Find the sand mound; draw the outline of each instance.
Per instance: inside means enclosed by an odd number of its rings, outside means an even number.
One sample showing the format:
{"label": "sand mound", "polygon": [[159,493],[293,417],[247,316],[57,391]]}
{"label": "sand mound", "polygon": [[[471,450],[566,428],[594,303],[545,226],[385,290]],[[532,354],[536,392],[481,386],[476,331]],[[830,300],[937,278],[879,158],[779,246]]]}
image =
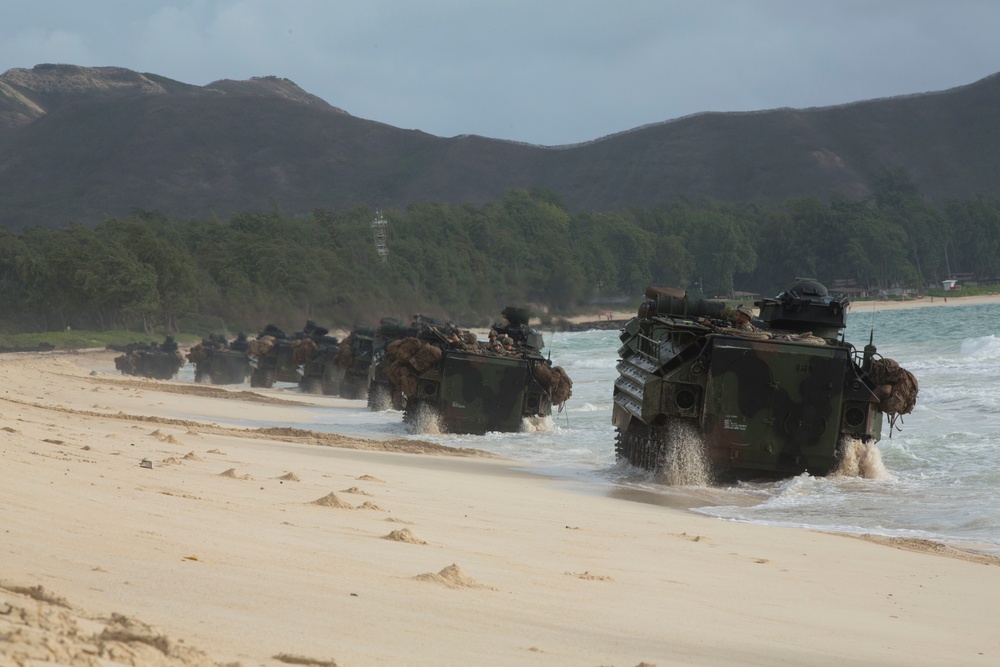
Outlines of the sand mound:
{"label": "sand mound", "polygon": [[299,477],[293,472],[289,472],[284,475],[277,478],[277,479],[285,481],[297,481],[295,482],[301,481]]}
{"label": "sand mound", "polygon": [[369,501],[366,501],[356,508],[358,509],[370,510],[381,511],[385,511],[381,507]]}
{"label": "sand mound", "polygon": [[325,496],[316,500],[312,501],[312,504],[329,507],[348,509],[355,509],[352,505],[341,500],[332,492]]}
{"label": "sand mound", "polygon": [[356,478],[360,481],[368,481],[373,482],[384,483],[384,481],[376,477],[367,474]]}
{"label": "sand mound", "polygon": [[453,564],[436,573],[426,573],[418,575],[413,578],[419,581],[426,581],[440,584],[450,588],[463,589],[479,589],[496,590],[482,584],[464,573],[457,564]]}
{"label": "sand mound", "polygon": [[166,442],[172,444],[181,444],[172,434],[167,434],[163,433],[159,428],[148,434],[154,437],[163,442]]}
{"label": "sand mound", "polygon": [[202,461],[204,460],[193,451],[192,451],[184,455],[183,459],[187,460],[198,461]]}
{"label": "sand mound", "polygon": [[405,529],[391,531],[388,535],[384,536],[383,539],[405,543],[426,545],[428,543],[415,535],[409,529]]}
{"label": "sand mound", "polygon": [[242,480],[252,480],[253,478],[248,474],[240,475],[236,472],[235,468],[231,468],[218,475],[225,477]]}
{"label": "sand mound", "polygon": [[213,454],[226,455],[226,453],[220,450],[216,449],[212,449],[207,452],[208,453]]}
{"label": "sand mound", "polygon": [[7,665],[49,664],[78,665],[127,665],[147,667],[213,667],[217,664],[200,651],[171,640],[143,622],[113,613],[110,618],[90,616],[74,608],[61,598],[53,596],[39,586],[27,588],[0,584],[0,605],[4,608],[0,616],[0,664]]}
{"label": "sand mound", "polygon": [[169,464],[167,465],[176,464],[182,464],[182,460],[175,457],[167,457],[160,462],[163,464]]}
{"label": "sand mound", "polygon": [[351,487],[340,492],[347,493],[359,495],[369,496],[373,495],[368,493],[357,487]]}
{"label": "sand mound", "polygon": [[67,608],[71,608],[71,605],[63,598],[55,595],[48,591],[41,585],[26,587],[0,583],[0,589],[16,594],[21,595],[45,604]]}

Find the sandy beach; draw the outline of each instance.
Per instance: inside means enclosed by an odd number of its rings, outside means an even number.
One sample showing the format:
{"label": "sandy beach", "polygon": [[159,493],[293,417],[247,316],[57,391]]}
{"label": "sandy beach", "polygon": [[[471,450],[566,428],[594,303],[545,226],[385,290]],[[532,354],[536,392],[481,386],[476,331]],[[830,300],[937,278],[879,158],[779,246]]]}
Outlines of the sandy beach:
{"label": "sandy beach", "polygon": [[[869,539],[716,520],[664,504],[664,496],[630,488],[605,493],[537,475],[520,464],[473,450],[453,450],[409,440],[363,440],[306,431],[310,414],[342,399],[271,390],[141,380],[114,374],[113,351],[0,354],[0,482],[0,665],[241,665],[436,666],[503,665],[648,667],[652,665],[993,665],[1000,661],[1000,559],[917,540]],[[246,416],[303,428],[245,429],[231,425]],[[996,297],[948,298],[948,307]],[[944,305],[880,302],[878,308]]]}
{"label": "sandy beach", "polygon": [[[925,297],[902,300],[870,301],[860,301],[852,302],[849,312],[857,313],[862,312],[870,313],[874,310],[895,310],[913,308],[936,307],[951,307],[989,303],[1000,303],[1000,294],[995,295],[959,296],[945,298],[937,297]],[[571,323],[578,324],[587,322],[614,321],[627,320],[635,316],[635,310],[612,309],[614,310],[599,310],[592,314],[581,315],[569,319]],[[748,301],[747,306],[753,305]]]}

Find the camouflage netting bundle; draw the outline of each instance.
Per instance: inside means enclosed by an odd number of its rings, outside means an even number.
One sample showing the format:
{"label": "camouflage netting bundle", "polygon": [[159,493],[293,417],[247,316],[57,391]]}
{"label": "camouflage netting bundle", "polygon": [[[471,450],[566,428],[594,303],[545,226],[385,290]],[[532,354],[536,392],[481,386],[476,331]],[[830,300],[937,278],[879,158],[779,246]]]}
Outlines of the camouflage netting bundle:
{"label": "camouflage netting bundle", "polygon": [[442,356],[442,350],[437,346],[429,343],[425,343],[414,337],[410,337],[395,341],[388,346],[387,353],[391,359],[407,364],[418,374],[424,372],[438,362]]}
{"label": "camouflage netting bundle", "polygon": [[[720,327],[716,330],[720,333],[727,335],[733,335],[754,340],[768,340],[774,337],[778,337],[767,331],[745,331],[741,329],[730,327]],[[789,339],[786,335],[784,339]]]}
{"label": "camouflage netting bundle", "polygon": [[421,341],[415,337],[408,337],[394,341],[388,345],[387,352],[392,359],[399,360],[408,361],[413,354],[419,350],[422,345]]}
{"label": "camouflage netting bundle", "polygon": [[572,381],[561,366],[552,367],[547,364],[537,364],[532,368],[532,373],[535,378],[549,394],[552,405],[562,405],[572,396]]}
{"label": "camouflage netting bundle", "polygon": [[200,362],[204,361],[208,358],[208,354],[202,344],[199,343],[190,348],[186,358],[191,362],[196,364]]}
{"label": "camouflage netting bundle", "polygon": [[417,373],[422,373],[433,366],[441,360],[443,354],[442,349],[434,345],[425,343],[409,358],[408,362]]}
{"label": "camouflage netting bundle", "polygon": [[417,377],[412,369],[404,362],[398,360],[391,363],[385,370],[385,374],[394,387],[400,390],[408,397],[412,397],[417,394],[418,382]]}
{"label": "camouflage netting bundle", "polygon": [[812,332],[803,332],[801,333],[795,333],[775,335],[773,339],[777,340],[788,341],[820,346],[823,345],[827,345],[827,341],[820,337],[813,335]]}
{"label": "camouflage netting bundle", "polygon": [[276,340],[274,336],[266,335],[248,342],[248,354],[258,357],[266,356],[276,345]]}
{"label": "camouflage netting bundle", "polygon": [[890,426],[894,426],[896,420],[899,416],[911,413],[915,405],[918,393],[918,383],[913,374],[899,366],[896,361],[886,358],[874,360],[872,368],[872,377],[876,386],[874,392],[880,400],[880,410],[889,417]]}
{"label": "camouflage netting bundle", "polygon": [[443,352],[437,345],[421,342],[416,336],[393,341],[386,349],[387,358],[391,361],[385,371],[387,377],[394,386],[410,397],[416,394],[418,384],[417,376],[432,367],[441,360]]}
{"label": "camouflage netting bundle", "polygon": [[346,369],[350,368],[353,363],[354,354],[353,345],[353,334],[351,334],[340,344],[333,359],[334,363],[341,368]]}
{"label": "camouflage netting bundle", "polygon": [[317,348],[315,341],[309,338],[295,340],[293,343],[293,359],[296,364],[306,364],[311,358],[313,353]]}

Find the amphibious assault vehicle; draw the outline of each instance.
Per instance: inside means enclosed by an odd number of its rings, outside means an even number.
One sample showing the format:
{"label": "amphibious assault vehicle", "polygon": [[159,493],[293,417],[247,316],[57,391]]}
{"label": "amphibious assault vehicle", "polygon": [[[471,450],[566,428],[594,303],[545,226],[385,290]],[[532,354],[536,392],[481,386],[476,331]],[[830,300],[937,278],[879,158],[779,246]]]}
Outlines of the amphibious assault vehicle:
{"label": "amphibious assault vehicle", "polygon": [[650,286],[636,316],[623,327],[613,397],[613,423],[617,428],[616,457],[644,469],[660,470],[677,465],[679,457],[693,445],[708,471],[716,478],[782,477],[800,474],[825,475],[836,469],[844,447],[853,439],[870,443],[880,439],[884,414],[888,416],[891,430],[898,416],[911,412],[917,396],[917,380],[892,360],[881,358],[871,340],[860,353],[843,338],[849,301],[829,294],[824,286],[812,279],[797,279],[778,296],[757,301],[761,319],[747,326],[722,302],[690,299],[684,290]]}
{"label": "amphibious assault vehicle", "polygon": [[357,323],[350,334],[341,342],[336,355],[333,360],[334,372],[338,386],[338,393],[342,398],[355,399],[366,399],[369,383],[369,371],[373,358],[373,351],[375,331],[366,325]]}
{"label": "amphibious assault vehicle", "polygon": [[176,343],[171,336],[167,336],[162,344],[154,342],[150,343],[141,342],[131,343],[121,348],[113,348],[124,353],[114,359],[116,369],[123,374],[164,380],[171,379],[186,362]]}
{"label": "amphibious assault vehicle", "polygon": [[528,312],[522,309],[508,308],[503,311],[505,323],[493,325],[488,341],[480,342],[474,333],[460,330],[449,324],[434,324],[422,319],[413,321],[418,330],[417,335],[393,341],[386,349],[385,374],[389,381],[405,398],[404,421],[418,425],[426,418],[436,419],[439,428],[446,432],[480,434],[492,431],[519,431],[525,419],[551,416],[552,405],[562,406],[571,394],[572,383],[561,367],[553,367],[542,355],[541,335],[528,328]]}
{"label": "amphibious assault vehicle", "polygon": [[296,356],[302,360],[302,370],[299,386],[304,393],[335,395],[339,393],[339,369],[334,362],[340,345],[338,338],[330,335],[328,328],[317,326],[313,321],[309,320],[301,333],[296,335]]}
{"label": "amphibious assault vehicle", "polygon": [[302,343],[294,339],[288,338],[284,332],[273,324],[269,324],[255,339],[249,341],[247,353],[255,365],[250,377],[251,387],[271,388],[276,381],[298,383],[302,376],[299,366],[305,361],[302,357],[304,351]]}
{"label": "amphibious assault vehicle", "polygon": [[212,384],[241,384],[247,380],[252,370],[247,353],[248,342],[245,334],[240,334],[231,343],[221,334],[213,333],[191,348],[186,356],[195,366],[194,382],[208,382]]}
{"label": "amphibious assault vehicle", "polygon": [[389,364],[387,357],[387,348],[394,341],[409,337],[416,337],[420,329],[415,325],[407,326],[397,317],[384,317],[380,320],[373,339],[372,360],[369,367],[367,400],[369,408],[373,411],[381,411],[391,409],[402,410],[405,406],[405,401],[402,393],[389,379],[385,372]]}

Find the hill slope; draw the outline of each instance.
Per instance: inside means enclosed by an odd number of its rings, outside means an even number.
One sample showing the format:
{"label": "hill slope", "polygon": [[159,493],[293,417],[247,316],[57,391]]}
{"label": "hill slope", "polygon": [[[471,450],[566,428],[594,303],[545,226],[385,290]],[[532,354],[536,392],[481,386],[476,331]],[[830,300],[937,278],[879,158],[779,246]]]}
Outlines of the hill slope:
{"label": "hill slope", "polygon": [[932,200],[1000,193],[1000,75],[947,91],[805,110],[783,109],[752,113],[706,113],[648,126],[574,146],[543,147],[472,136],[443,138],[357,118],[275,76],[194,86],[121,68],[87,68],[70,65],[40,65],[30,69],[12,69],[0,76],[0,225],[16,230],[30,225],[61,226],[72,220],[89,226],[107,216],[125,216],[134,207],[159,211],[170,217],[225,216],[234,211],[279,208],[288,215],[320,208],[339,210],[359,204],[392,208],[423,201],[482,204],[518,187],[543,187],[560,194],[571,209],[610,210],[632,206],[655,207],[680,196],[735,200],[775,200],[836,192],[861,198],[884,167],[903,167]]}

